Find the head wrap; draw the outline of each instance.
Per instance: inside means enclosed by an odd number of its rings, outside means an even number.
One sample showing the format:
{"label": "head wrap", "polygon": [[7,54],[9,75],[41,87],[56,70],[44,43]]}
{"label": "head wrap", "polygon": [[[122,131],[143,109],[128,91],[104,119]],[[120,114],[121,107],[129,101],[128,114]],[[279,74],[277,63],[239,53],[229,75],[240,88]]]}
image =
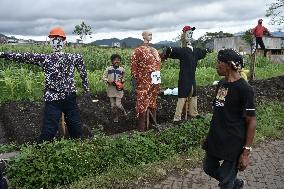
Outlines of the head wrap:
{"label": "head wrap", "polygon": [[217,57],[219,61],[226,63],[231,64],[233,69],[236,70],[241,70],[244,66],[243,62],[243,58],[241,54],[240,56],[240,53],[233,49],[223,49],[218,52],[218,57]]}

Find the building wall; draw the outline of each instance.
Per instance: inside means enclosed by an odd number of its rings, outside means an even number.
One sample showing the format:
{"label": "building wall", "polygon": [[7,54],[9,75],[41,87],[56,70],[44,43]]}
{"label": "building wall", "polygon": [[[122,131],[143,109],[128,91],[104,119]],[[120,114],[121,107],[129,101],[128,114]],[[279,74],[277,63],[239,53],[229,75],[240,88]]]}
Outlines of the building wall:
{"label": "building wall", "polygon": [[[239,36],[235,37],[219,38],[215,38],[214,41],[214,51],[218,52],[220,50],[226,48],[232,48],[240,52],[245,52],[243,53],[249,54],[250,52],[250,46]],[[281,38],[277,38],[265,37],[263,39],[265,45],[267,49],[281,49],[282,44],[282,40]]]}

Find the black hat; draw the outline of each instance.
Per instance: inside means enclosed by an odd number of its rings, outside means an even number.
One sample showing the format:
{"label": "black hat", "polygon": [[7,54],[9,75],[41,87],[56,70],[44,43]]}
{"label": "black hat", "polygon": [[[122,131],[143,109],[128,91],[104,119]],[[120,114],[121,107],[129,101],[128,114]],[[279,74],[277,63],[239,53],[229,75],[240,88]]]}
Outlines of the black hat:
{"label": "black hat", "polygon": [[232,49],[223,49],[218,52],[218,60],[223,62],[231,64],[234,69],[237,70],[241,70],[244,66],[243,61],[243,57],[236,50]]}

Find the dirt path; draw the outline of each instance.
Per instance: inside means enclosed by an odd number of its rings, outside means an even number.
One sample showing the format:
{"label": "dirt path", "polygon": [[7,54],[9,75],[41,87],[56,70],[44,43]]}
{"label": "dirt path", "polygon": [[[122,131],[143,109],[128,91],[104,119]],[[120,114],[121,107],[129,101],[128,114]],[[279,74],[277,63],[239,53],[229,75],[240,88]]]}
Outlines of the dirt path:
{"label": "dirt path", "polygon": [[[263,143],[260,146],[253,150],[251,157],[251,161],[252,165],[243,172],[239,172],[238,177],[245,180],[245,184],[244,189],[284,189],[284,139],[280,140],[274,141],[271,142]],[[199,167],[190,170],[185,176],[170,176],[165,180],[157,184],[144,187],[143,189],[217,189],[218,182],[214,179],[211,178],[204,173],[201,167]]]}

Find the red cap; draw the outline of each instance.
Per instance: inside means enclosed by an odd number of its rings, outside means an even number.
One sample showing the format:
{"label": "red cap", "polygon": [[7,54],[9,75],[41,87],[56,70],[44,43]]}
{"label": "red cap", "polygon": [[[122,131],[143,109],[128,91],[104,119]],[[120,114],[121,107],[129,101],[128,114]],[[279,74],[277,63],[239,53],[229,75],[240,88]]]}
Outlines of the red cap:
{"label": "red cap", "polygon": [[182,30],[184,32],[191,30],[193,31],[197,28],[189,26],[184,26]]}

